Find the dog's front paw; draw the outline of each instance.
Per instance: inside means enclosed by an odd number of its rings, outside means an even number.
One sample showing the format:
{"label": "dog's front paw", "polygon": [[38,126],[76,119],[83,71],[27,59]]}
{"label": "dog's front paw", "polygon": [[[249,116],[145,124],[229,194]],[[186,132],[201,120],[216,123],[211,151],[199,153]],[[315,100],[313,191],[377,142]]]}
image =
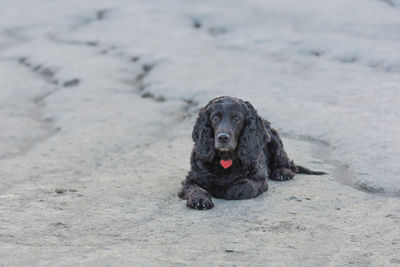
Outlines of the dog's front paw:
{"label": "dog's front paw", "polygon": [[186,206],[191,208],[201,210],[205,210],[210,209],[214,207],[214,205],[211,199],[208,197],[204,195],[199,194],[195,194],[195,195],[190,196],[187,201]]}
{"label": "dog's front paw", "polygon": [[292,179],[295,175],[296,174],[289,169],[285,168],[278,168],[280,169],[276,169],[269,178],[272,180],[279,181],[286,181]]}

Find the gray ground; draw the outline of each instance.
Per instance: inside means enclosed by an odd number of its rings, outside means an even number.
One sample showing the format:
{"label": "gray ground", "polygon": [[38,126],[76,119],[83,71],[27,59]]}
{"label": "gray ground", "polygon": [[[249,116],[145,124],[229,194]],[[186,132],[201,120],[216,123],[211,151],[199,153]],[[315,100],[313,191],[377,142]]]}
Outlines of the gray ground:
{"label": "gray ground", "polygon": [[[400,264],[400,185],[398,173],[399,152],[400,54],[398,50],[400,17],[397,1],[355,0],[351,2],[339,0],[328,4],[315,0],[299,6],[298,1],[175,1],[70,1],[3,1],[0,18],[0,266],[41,265],[108,265],[283,266],[387,266]],[[234,95],[251,101],[263,116],[281,131],[288,154],[299,164],[330,173],[322,177],[299,175],[289,182],[270,182],[270,190],[256,199],[242,201],[214,200],[215,208],[208,211],[189,210],[177,196],[177,191],[189,168],[189,157],[192,145],[191,132],[197,110],[210,99],[220,95]]]}

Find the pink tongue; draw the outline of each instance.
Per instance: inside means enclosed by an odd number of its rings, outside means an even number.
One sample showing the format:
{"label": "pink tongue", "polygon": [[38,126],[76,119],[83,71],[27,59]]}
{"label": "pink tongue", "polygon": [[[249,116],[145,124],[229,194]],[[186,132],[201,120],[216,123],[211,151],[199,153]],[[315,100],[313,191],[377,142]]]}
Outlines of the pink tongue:
{"label": "pink tongue", "polygon": [[220,162],[223,168],[227,169],[228,168],[232,165],[232,161],[231,159],[227,160],[222,160],[221,158]]}

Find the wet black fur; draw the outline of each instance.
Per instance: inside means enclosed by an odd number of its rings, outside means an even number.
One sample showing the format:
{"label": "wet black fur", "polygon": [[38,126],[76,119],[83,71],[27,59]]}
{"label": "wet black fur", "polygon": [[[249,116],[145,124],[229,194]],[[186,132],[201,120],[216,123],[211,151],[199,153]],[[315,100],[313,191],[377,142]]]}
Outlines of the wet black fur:
{"label": "wet black fur", "polygon": [[[254,108],[249,102],[230,97],[220,97],[210,101],[208,105],[200,110],[192,134],[194,145],[191,157],[191,168],[178,195],[187,201],[187,206],[196,209],[211,209],[214,205],[210,196],[231,200],[236,199],[245,199],[254,198],[268,189],[267,178],[282,181],[293,179],[295,173],[322,174],[324,172],[316,172],[300,166],[298,167],[288,158],[277,130],[271,128],[270,123],[259,116]],[[217,152],[214,147],[214,134],[210,123],[209,114],[213,111],[209,109],[211,103],[221,103],[225,101],[234,101],[245,106],[246,114],[244,127],[241,133],[237,149],[234,153]],[[232,158],[233,162],[232,166],[227,169],[223,168],[220,163],[220,159]]]}

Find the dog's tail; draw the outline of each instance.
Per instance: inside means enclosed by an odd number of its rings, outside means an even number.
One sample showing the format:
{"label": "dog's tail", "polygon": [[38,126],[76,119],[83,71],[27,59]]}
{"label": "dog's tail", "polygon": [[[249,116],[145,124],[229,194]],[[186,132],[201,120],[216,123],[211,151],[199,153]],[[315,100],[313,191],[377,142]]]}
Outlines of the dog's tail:
{"label": "dog's tail", "polygon": [[320,171],[314,171],[309,169],[302,166],[296,165],[297,169],[295,172],[298,173],[302,174],[317,175],[322,175],[327,174],[327,173]]}

